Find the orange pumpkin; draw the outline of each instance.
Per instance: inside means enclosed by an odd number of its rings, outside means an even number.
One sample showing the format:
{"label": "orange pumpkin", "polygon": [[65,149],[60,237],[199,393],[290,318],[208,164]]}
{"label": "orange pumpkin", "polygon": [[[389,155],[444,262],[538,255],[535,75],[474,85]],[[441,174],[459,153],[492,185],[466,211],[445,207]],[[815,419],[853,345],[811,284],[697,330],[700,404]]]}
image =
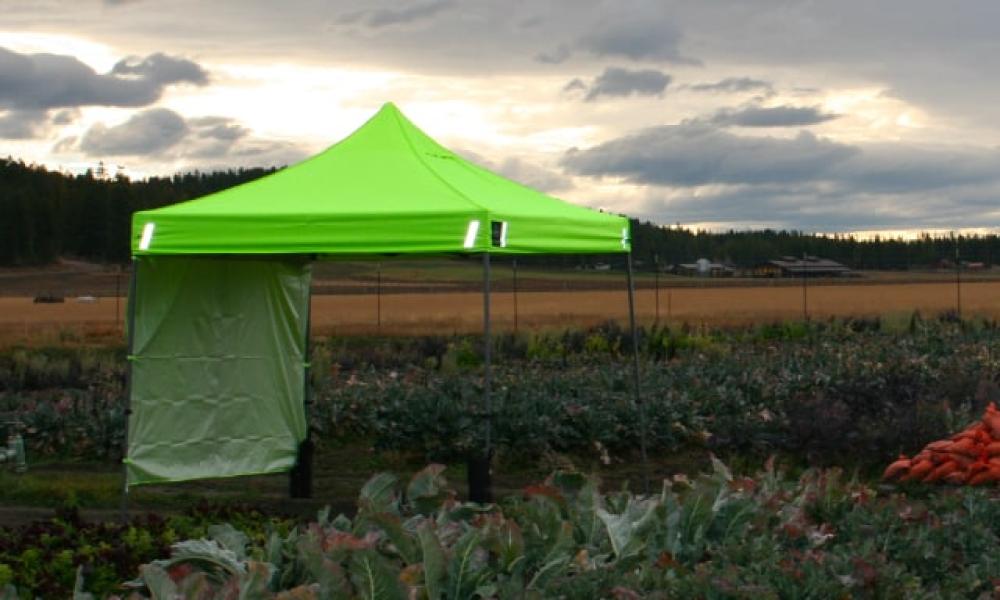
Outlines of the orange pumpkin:
{"label": "orange pumpkin", "polygon": [[1000,457],[1000,441],[995,441],[988,444],[985,449],[986,454],[990,457]]}
{"label": "orange pumpkin", "polygon": [[955,485],[960,485],[964,483],[968,480],[968,472],[957,470],[950,473],[943,477],[943,481],[950,484]]}
{"label": "orange pumpkin", "polygon": [[932,471],[935,466],[933,462],[925,459],[918,462],[915,460],[911,462],[911,467],[908,474],[901,478],[900,481],[905,482],[907,481],[920,480]]}
{"label": "orange pumpkin", "polygon": [[967,438],[963,438],[954,442],[953,441],[948,451],[954,454],[961,454],[966,456],[973,457],[977,455],[977,444],[973,439]]}
{"label": "orange pumpkin", "polygon": [[905,473],[910,469],[911,462],[905,455],[901,454],[898,459],[887,467],[883,474],[883,480],[891,480]]}
{"label": "orange pumpkin", "polygon": [[930,443],[924,449],[934,452],[941,452],[948,451],[953,443],[952,441],[946,440],[941,440]]}
{"label": "orange pumpkin", "polygon": [[944,477],[960,469],[959,464],[954,461],[949,460],[933,469],[927,476],[922,479],[922,482],[927,483],[932,483],[940,480]]}

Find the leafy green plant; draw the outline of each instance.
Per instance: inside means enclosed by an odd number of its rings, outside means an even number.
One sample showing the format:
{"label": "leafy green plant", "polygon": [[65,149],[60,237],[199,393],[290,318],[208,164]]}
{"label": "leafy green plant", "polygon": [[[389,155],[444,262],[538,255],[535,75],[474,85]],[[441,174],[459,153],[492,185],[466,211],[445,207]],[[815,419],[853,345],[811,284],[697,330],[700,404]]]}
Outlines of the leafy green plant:
{"label": "leafy green plant", "polygon": [[987,597],[1000,591],[1000,562],[994,558],[1000,539],[1000,503],[995,492],[966,489],[935,493],[916,499],[889,489],[881,492],[836,470],[810,470],[797,479],[789,478],[770,464],[754,477],[735,476],[725,464],[713,458],[713,471],[692,480],[680,477],[664,481],[658,494],[638,495],[625,491],[601,493],[598,480],[575,472],[559,472],[496,505],[463,504],[448,489],[440,466],[433,465],[416,474],[404,487],[393,475],[377,474],[360,490],[356,517],[320,515],[316,521],[256,546],[229,527],[211,529],[205,539],[176,543],[171,558],[144,565],[134,586],[141,597],[198,589],[204,598],[221,598],[237,590],[247,598],[441,598],[749,597]]}
{"label": "leafy green plant", "polygon": [[[183,513],[163,518],[153,515],[134,518],[129,524],[85,522],[74,508],[61,509],[53,519],[15,528],[0,528],[0,590],[6,585],[12,585],[27,597],[64,598],[71,597],[75,588],[81,593],[91,593],[101,598],[119,590],[122,581],[136,574],[140,565],[169,552],[171,545],[187,538],[214,536],[233,547],[238,543],[264,544],[272,532],[278,535],[286,534],[294,528],[294,522],[284,517],[266,516],[250,506],[222,506],[202,504]],[[224,521],[233,523],[240,530],[212,525]],[[82,576],[83,584],[76,585]]]}

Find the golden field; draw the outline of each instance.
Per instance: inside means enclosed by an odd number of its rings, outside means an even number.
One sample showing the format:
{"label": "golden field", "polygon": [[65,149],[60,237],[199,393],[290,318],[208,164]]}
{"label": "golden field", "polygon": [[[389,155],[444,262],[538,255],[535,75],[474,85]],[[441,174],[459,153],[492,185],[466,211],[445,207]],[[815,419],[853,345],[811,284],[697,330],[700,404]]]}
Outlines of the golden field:
{"label": "golden field", "polygon": [[[377,297],[373,294],[314,295],[312,321],[314,334],[331,335],[385,334],[389,335],[438,334],[480,331],[482,320],[482,294],[473,290],[425,293],[382,293],[381,298],[381,327],[378,322]],[[659,320],[673,323],[740,324],[803,318],[803,291],[801,286],[782,286],[704,287],[661,288],[659,294]],[[34,304],[29,297],[0,297],[0,343],[92,342],[109,341],[122,336],[115,314],[124,319],[125,301],[105,296],[87,304],[70,298],[59,304]],[[805,292],[809,317],[891,315],[908,314],[916,309],[929,316],[956,308],[956,284],[941,281],[924,283],[857,283],[810,285]],[[527,291],[517,295],[518,328],[525,329],[591,325],[608,319],[623,320],[627,317],[627,295],[624,290]],[[962,314],[1000,317],[1000,281],[969,281],[961,284]],[[514,295],[507,289],[492,294],[493,324],[497,331],[514,329]],[[636,309],[641,323],[653,323],[657,313],[654,289],[638,290]]]}

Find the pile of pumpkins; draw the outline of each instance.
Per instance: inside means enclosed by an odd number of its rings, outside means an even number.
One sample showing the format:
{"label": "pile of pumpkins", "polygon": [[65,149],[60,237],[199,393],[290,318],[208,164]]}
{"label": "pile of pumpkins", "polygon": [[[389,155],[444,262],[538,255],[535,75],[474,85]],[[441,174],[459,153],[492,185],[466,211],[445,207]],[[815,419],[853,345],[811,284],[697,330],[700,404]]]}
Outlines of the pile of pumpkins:
{"label": "pile of pumpkins", "polygon": [[990,403],[981,419],[949,439],[932,442],[912,458],[902,455],[885,470],[883,476],[885,480],[904,482],[915,481],[926,483],[944,483],[956,485],[985,485],[1000,482],[1000,412],[994,403]]}

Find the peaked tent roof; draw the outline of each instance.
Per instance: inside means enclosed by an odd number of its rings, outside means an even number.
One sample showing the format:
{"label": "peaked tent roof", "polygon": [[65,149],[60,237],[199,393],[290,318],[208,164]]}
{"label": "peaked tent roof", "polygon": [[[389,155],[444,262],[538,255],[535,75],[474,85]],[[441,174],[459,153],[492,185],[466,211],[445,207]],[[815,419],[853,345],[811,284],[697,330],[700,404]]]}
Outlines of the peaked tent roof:
{"label": "peaked tent roof", "polygon": [[[390,102],[357,131],[318,155],[260,179],[194,200],[132,215],[132,252],[134,256],[168,254],[315,254],[319,255],[417,253],[617,253],[630,251],[628,219],[567,203],[506,179],[465,160],[438,144],[414,125]],[[492,243],[492,227],[504,228],[504,244]]]}

